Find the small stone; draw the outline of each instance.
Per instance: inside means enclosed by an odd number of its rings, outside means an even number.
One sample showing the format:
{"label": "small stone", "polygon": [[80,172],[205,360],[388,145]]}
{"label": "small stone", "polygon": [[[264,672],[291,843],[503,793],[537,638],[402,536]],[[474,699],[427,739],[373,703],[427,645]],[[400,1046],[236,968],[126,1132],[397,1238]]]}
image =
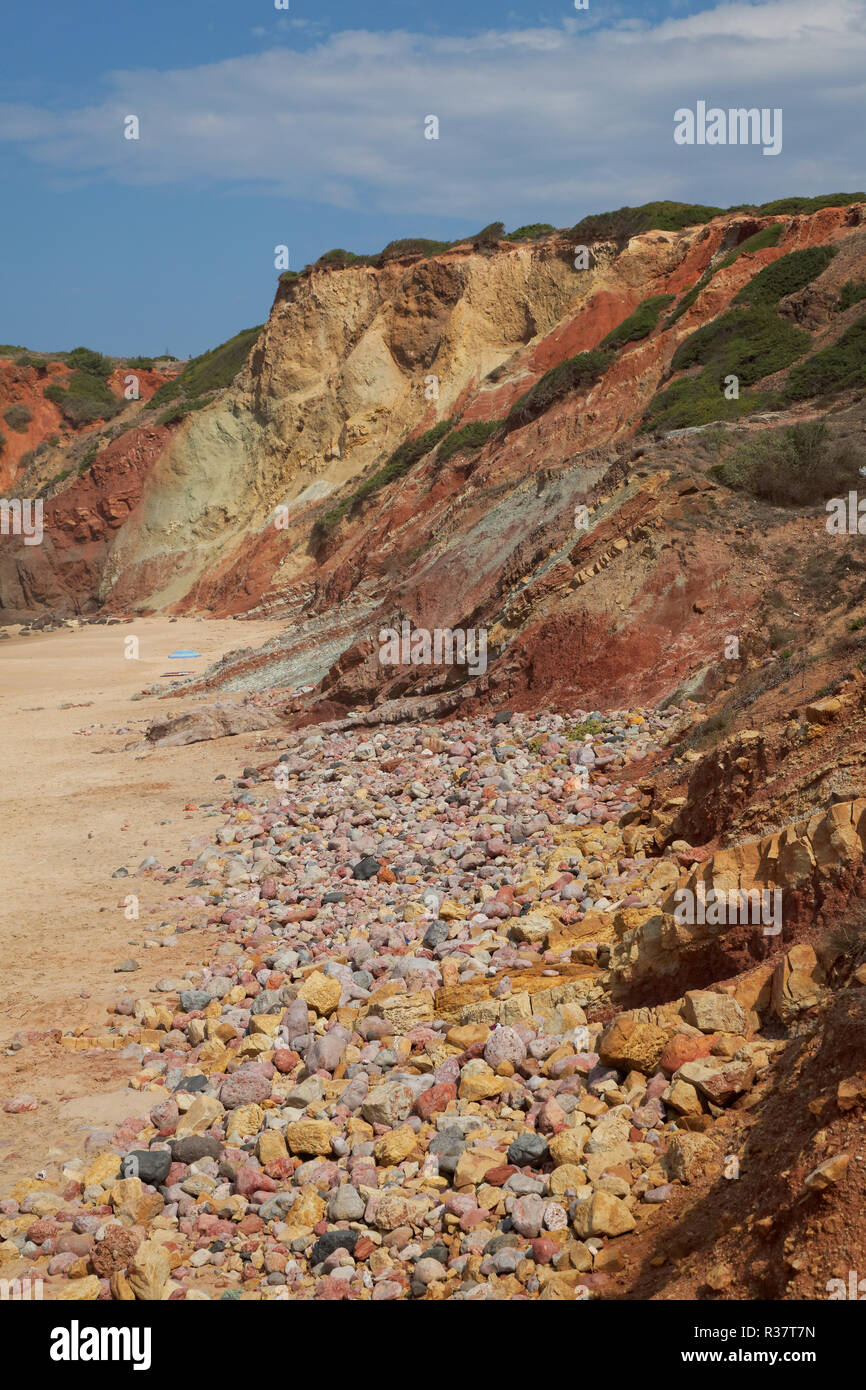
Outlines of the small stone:
{"label": "small stone", "polygon": [[806,1176],[804,1183],[807,1189],[815,1191],[823,1191],[841,1181],[847,1171],[850,1161],[850,1157],[846,1152],[832,1156],[821,1163]]}
{"label": "small stone", "polygon": [[574,1210],[573,1221],[575,1232],[583,1239],[593,1236],[615,1236],[626,1233],[634,1229],[636,1222],[631,1212],[622,1200],[604,1191],[596,1191],[590,1198],[578,1202]]}

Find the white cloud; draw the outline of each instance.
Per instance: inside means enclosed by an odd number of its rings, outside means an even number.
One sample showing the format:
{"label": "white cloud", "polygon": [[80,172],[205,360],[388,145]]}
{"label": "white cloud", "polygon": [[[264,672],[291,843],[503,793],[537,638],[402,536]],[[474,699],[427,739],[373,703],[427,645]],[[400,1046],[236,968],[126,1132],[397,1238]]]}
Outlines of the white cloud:
{"label": "white cloud", "polygon": [[[862,184],[862,113],[866,88],[866,21],[861,0],[768,0],[757,4],[731,3],[651,26],[583,29],[573,22],[554,28],[486,32],[467,38],[359,31],[336,34],[304,52],[285,47],[188,70],[115,72],[107,80],[108,97],[98,104],[67,112],[0,104],[0,139],[16,142],[53,177],[107,179],[139,185],[271,189],[276,193],[348,207],[469,217],[530,214],[563,222],[589,208],[668,196],[723,203],[800,191],[831,191],[828,183]],[[673,111],[700,99],[712,105],[783,107],[785,122],[784,154],[769,162],[754,148],[684,148],[673,145]],[[140,116],[141,141],[123,140],[123,117]],[[424,117],[440,117],[441,140],[424,140]],[[809,169],[818,183],[801,187]]]}

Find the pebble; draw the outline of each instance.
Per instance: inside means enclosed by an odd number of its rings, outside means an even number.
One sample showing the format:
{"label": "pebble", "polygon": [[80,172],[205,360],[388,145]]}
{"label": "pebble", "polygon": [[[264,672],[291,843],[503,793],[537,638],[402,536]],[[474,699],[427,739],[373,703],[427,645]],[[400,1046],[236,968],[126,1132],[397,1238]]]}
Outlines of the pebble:
{"label": "pebble", "polygon": [[[65,1239],[89,1242],[83,1255],[99,1278],[122,1276],[154,1296],[267,1297],[287,1287],[292,1299],[536,1298],[544,1286],[535,1271],[558,1263],[562,1239],[585,1229],[615,1241],[632,1221],[629,1204],[664,1202],[672,1189],[655,1144],[678,1116],[664,1105],[668,1076],[636,1081],[598,1059],[603,1024],[587,1023],[586,1009],[604,996],[596,967],[586,967],[585,937],[567,935],[587,914],[660,903],[649,876],[658,862],[630,852],[619,827],[619,816],[641,801],[628,770],[675,727],[680,714],[675,710],[526,716],[510,712],[434,725],[303,730],[219,792],[225,823],[191,846],[186,862],[204,950],[186,978],[164,978],[144,999],[119,999],[114,1024],[139,1050],[135,1090],[154,1093],[150,1112],[97,1139],[80,1160],[67,1194],[21,1229],[22,1243],[59,1283],[81,1277]],[[4,1101],[7,1113],[37,1106],[34,1097]],[[157,879],[165,872],[151,856],[138,869]]]}

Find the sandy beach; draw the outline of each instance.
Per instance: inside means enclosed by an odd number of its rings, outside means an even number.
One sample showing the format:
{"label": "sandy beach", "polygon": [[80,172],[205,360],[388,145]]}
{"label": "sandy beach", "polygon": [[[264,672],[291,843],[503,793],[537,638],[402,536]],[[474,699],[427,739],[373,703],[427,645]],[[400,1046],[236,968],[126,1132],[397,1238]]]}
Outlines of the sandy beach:
{"label": "sandy beach", "polygon": [[[136,1063],[103,1054],[75,1054],[48,1040],[26,1041],[27,1033],[101,1023],[123,987],[142,995],[162,976],[176,973],[197,958],[197,932],[164,949],[142,944],[155,938],[145,927],[171,920],[174,886],[134,877],[139,863],[152,854],[166,867],[184,858],[189,840],[220,820],[208,820],[202,803],[221,804],[234,776],[262,735],[252,734],[179,748],[145,750],[138,745],[154,717],[195,707],[211,701],[131,697],[174,668],[198,671],[233,647],[259,645],[279,630],[279,623],[139,618],[134,623],[11,637],[0,644],[0,738],[6,760],[2,791],[3,841],[0,902],[0,1099],[26,1092],[40,1099],[39,1110],[15,1117],[0,1113],[0,1159],[9,1173],[28,1172],[88,1119],[91,1126],[134,1111],[137,1094],[124,1086]],[[126,920],[123,901],[130,892],[140,897],[139,920]],[[188,647],[203,653],[198,661],[169,660],[170,652]],[[118,975],[114,968],[130,956],[140,962],[139,972]],[[139,638],[139,660],[124,657],[126,638]],[[130,871],[129,880],[111,878],[121,865]],[[25,1046],[12,1052],[9,1042],[20,1037]],[[222,772],[230,781],[214,784]]]}

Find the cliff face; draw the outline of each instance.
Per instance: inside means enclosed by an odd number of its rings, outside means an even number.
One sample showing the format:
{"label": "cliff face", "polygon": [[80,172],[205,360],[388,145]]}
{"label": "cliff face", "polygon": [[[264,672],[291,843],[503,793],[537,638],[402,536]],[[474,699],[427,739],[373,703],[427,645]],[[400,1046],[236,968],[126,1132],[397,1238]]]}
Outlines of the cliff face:
{"label": "cliff face", "polygon": [[[129,430],[46,508],[46,542],[29,548],[3,538],[0,597],[6,613],[42,605],[60,610],[170,608],[219,614],[282,613],[287,620],[284,640],[212,674],[215,684],[324,684],[313,698],[321,714],[418,696],[530,705],[543,701],[597,704],[660,699],[688,681],[713,684],[724,634],[768,626],[761,599],[791,546],[808,563],[806,544],[789,512],[749,524],[761,528],[759,554],[733,558],[730,539],[743,529],[744,501],[706,473],[720,447],[711,435],[637,434],[649,406],[663,388],[696,375],[671,368],[677,348],[729,310],[735,297],[768,265],[810,246],[834,251],[805,285],[772,309],[781,331],[802,330],[802,358],[838,340],[861,308],[839,309],[841,285],[866,280],[865,206],[855,205],[795,216],[724,215],[706,225],[593,245],[589,269],[575,269],[575,247],[568,237],[474,249],[316,273],[279,288],[269,320],[233,385],[178,426]],[[605,346],[604,368],[529,413],[440,457],[434,448],[355,497],[403,442],[448,419],[454,428],[504,420],[516,401],[559,363]],[[402,617],[423,628],[485,626],[490,636],[489,670],[478,677],[453,668],[387,670],[378,663],[376,633]],[[759,374],[755,384],[771,407],[727,426],[746,437],[827,411],[854,435],[859,429],[856,392],[833,405],[776,400],[786,373]],[[626,341],[603,342],[636,308],[665,295],[651,323]],[[591,519],[577,533],[574,509],[583,504]]]}

